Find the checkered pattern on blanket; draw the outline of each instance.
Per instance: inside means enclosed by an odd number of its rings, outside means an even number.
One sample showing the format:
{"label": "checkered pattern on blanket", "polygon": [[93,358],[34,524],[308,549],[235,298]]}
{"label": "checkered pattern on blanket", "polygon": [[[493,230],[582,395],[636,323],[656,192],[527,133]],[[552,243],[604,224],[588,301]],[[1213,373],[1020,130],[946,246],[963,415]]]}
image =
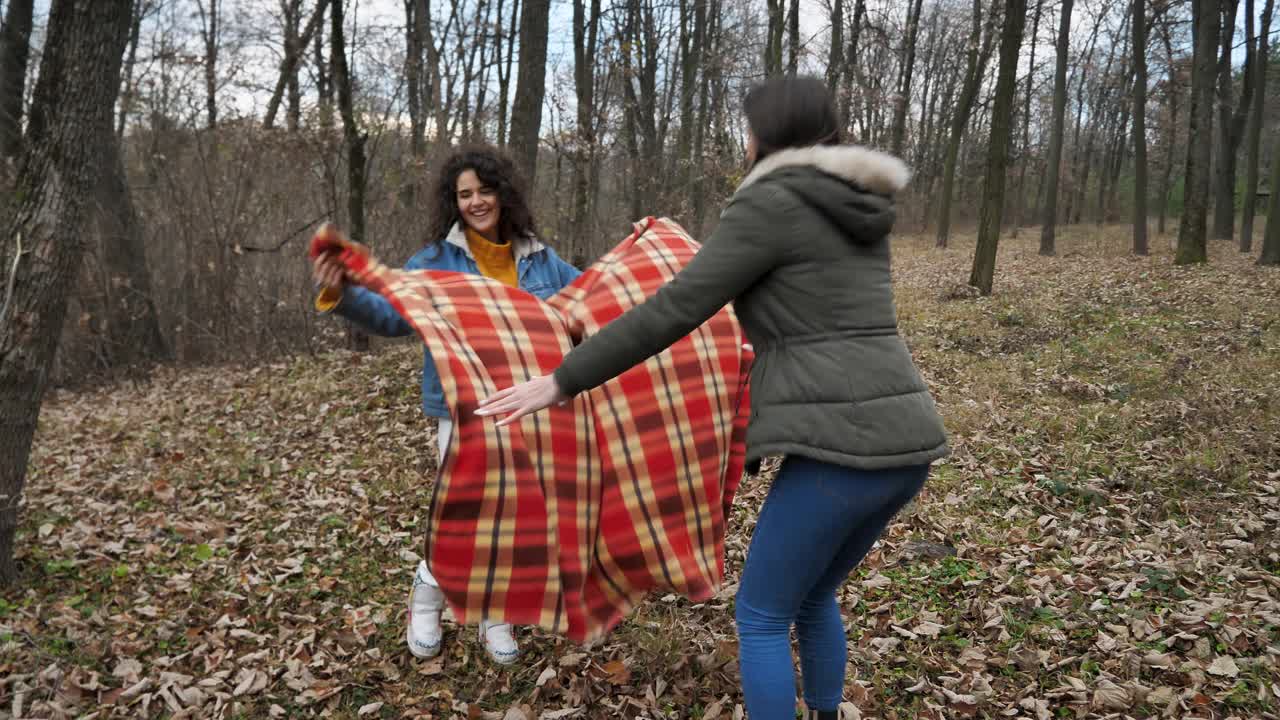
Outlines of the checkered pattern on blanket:
{"label": "checkered pattern on blanket", "polygon": [[455,426],[434,490],[427,545],[428,563],[460,622],[497,621],[540,626],[580,642],[594,639],[611,630],[648,591],[671,590],[698,602],[715,595],[723,575],[725,517],[743,470],[750,356],[732,308],[727,308],[669,349],[591,392],[502,429],[473,413],[482,399],[502,388],[554,371],[575,342],[592,334],[668,282],[695,254],[699,246],[671,220],[650,218],[635,225],[633,234],[547,302],[480,276],[432,271],[400,271],[381,264],[363,247],[345,240],[329,225],[313,238],[311,255],[334,250],[360,283],[384,296],[418,332],[435,361]]}

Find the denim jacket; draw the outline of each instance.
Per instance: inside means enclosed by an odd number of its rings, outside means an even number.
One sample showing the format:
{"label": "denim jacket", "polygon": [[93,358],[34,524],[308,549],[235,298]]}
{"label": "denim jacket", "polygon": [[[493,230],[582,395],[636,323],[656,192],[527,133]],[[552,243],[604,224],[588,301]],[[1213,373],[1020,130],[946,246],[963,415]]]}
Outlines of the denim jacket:
{"label": "denim jacket", "polygon": [[[558,256],[553,249],[531,236],[516,241],[513,249],[517,264],[518,286],[523,290],[541,299],[551,296],[582,274]],[[381,295],[358,286],[348,285],[332,311],[359,324],[372,333],[386,337],[413,335],[414,330]],[[469,249],[461,225],[455,225],[445,239],[415,253],[404,266],[404,270],[434,270],[481,274]],[[428,416],[444,418],[450,417],[439,376],[431,356],[425,349],[421,383],[423,412]]]}

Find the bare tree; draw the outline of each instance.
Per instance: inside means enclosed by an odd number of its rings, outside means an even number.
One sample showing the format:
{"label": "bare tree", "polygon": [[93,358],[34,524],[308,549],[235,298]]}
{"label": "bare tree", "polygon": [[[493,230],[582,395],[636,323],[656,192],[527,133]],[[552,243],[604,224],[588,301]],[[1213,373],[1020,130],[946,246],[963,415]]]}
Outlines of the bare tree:
{"label": "bare tree", "polygon": [[[574,160],[572,234],[573,249],[570,253],[571,259],[584,254],[589,238],[587,237],[590,193],[590,179],[595,158],[595,67],[602,11],[600,0],[591,0],[589,15],[584,0],[573,0],[574,66],[577,107],[577,144]],[[692,101],[689,77],[689,60],[686,56],[684,67],[687,101],[682,98],[682,107],[688,103],[690,115]],[[705,18],[705,4],[698,1],[699,10]],[[682,51],[692,56],[693,48],[685,46]]]}
{"label": "bare tree", "polygon": [[[1218,105],[1218,155],[1215,160],[1213,238],[1231,240],[1234,231],[1237,152],[1243,139],[1256,78],[1253,67],[1256,63],[1257,39],[1249,32],[1245,42],[1246,48],[1239,102],[1233,105],[1232,90],[1234,81],[1231,60],[1238,0],[1223,2],[1222,40],[1219,64]],[[1245,13],[1250,30],[1254,19],[1254,0],[1245,0]]]}
{"label": "bare tree", "polygon": [[1147,54],[1145,0],[1132,0],[1132,22],[1134,67],[1133,106],[1134,179],[1133,238],[1133,253],[1144,256],[1148,254],[1148,210],[1147,205],[1148,189],[1147,145],[1145,117],[1147,90]]}
{"label": "bare tree", "polygon": [[1014,99],[1017,67],[1026,19],[1026,0],[1007,0],[1001,37],[1000,58],[991,122],[990,148],[980,215],[976,250],[969,284],[977,288],[982,295],[991,294],[1003,210],[1009,151],[1012,135]]}
{"label": "bare tree", "polygon": [[1175,261],[1178,265],[1207,262],[1207,206],[1210,189],[1210,168],[1211,144],[1203,139],[1212,137],[1215,58],[1219,33],[1220,14],[1218,4],[1209,0],[1192,0],[1194,46],[1189,128],[1184,197]]}
{"label": "bare tree", "polygon": [[949,237],[952,200],[957,162],[962,139],[967,127],[986,67],[994,46],[994,20],[997,14],[992,7],[984,24],[981,0],[974,0],[971,30],[963,83],[959,100],[952,116],[943,172],[943,185],[939,205],[936,246],[946,248]]}
{"label": "bare tree", "polygon": [[[519,16],[520,0],[513,0],[510,18],[510,25],[500,43],[505,39],[505,59],[503,53],[499,53],[498,64],[499,90],[497,131],[497,143],[504,146],[507,142],[507,129],[508,115],[509,87],[513,62],[515,57],[515,41],[517,33],[517,20]],[[502,15],[502,0],[499,0],[499,19]]]}
{"label": "bare tree", "polygon": [[195,0],[201,25],[200,30],[205,52],[204,61],[204,74],[205,82],[207,127],[212,129],[217,127],[218,113],[217,99],[218,79],[218,57],[221,41],[221,0],[207,0],[207,7],[205,0]]}
{"label": "bare tree", "polygon": [[912,78],[914,68],[919,22],[923,0],[916,0],[912,3],[909,3],[901,61],[894,97],[895,106],[891,134],[891,153],[898,157],[902,154],[905,135],[907,112],[910,102]]}
{"label": "bare tree", "polygon": [[767,0],[768,25],[764,56],[764,66],[766,77],[782,73],[782,51],[785,23],[784,0]]}
{"label": "bare tree", "polygon": [[[343,0],[332,0],[330,9],[331,27],[330,45],[332,76],[337,92],[339,109],[342,118],[344,145],[347,153],[348,209],[349,235],[354,242],[367,243],[365,223],[366,167],[367,162],[365,149],[368,136],[360,129],[354,110],[351,73],[346,54]],[[369,342],[368,334],[353,324],[349,324],[351,346],[358,351],[367,351]]]}
{"label": "bare tree", "polygon": [[[1262,250],[1258,261],[1258,265],[1280,266],[1280,190],[1280,156],[1280,133],[1276,133],[1278,151],[1273,151],[1271,179],[1271,192],[1268,207],[1268,218],[1265,230]],[[0,532],[4,527],[0,525]]]}
{"label": "bare tree", "polygon": [[286,20],[286,35],[283,54],[276,85],[265,109],[263,127],[269,129],[273,128],[279,107],[287,92],[289,96],[289,106],[287,116],[287,127],[291,130],[297,129],[299,111],[298,84],[298,69],[307,48],[318,30],[322,25],[329,0],[319,0],[304,28],[299,33],[294,29],[288,29],[290,24],[296,22],[301,7],[300,0],[285,0],[290,8],[285,14]]}
{"label": "bare tree", "polygon": [[788,14],[788,31],[789,37],[788,72],[793,75],[797,74],[799,66],[800,43],[799,0],[792,0]]}
{"label": "bare tree", "polygon": [[1047,256],[1055,254],[1055,234],[1057,221],[1059,189],[1064,133],[1065,108],[1067,97],[1067,68],[1070,45],[1070,31],[1073,0],[1063,0],[1058,31],[1052,115],[1052,128],[1050,132],[1048,158],[1045,170],[1046,182],[1045,204],[1043,210],[1039,254]]}
{"label": "bare tree", "polygon": [[521,16],[520,39],[520,61],[510,131],[510,143],[513,147],[516,160],[521,170],[530,183],[536,182],[536,171],[543,100],[545,92],[545,75],[548,39],[550,0],[524,0]]}
{"label": "bare tree", "polygon": [[0,31],[0,157],[14,158],[20,150],[21,124],[27,68],[33,19],[33,0],[11,0],[6,9],[3,27]]}
{"label": "bare tree", "polygon": [[[1261,133],[1264,122],[1263,112],[1266,101],[1267,70],[1270,56],[1269,37],[1274,6],[1273,0],[1266,0],[1261,19],[1261,29],[1256,41],[1255,60],[1253,67],[1255,88],[1245,146],[1246,168],[1245,194],[1243,200],[1243,213],[1239,246],[1241,252],[1251,252],[1257,201],[1261,147]],[[1247,32],[1252,35],[1252,16],[1248,19]]]}
{"label": "bare tree", "polygon": [[4,269],[0,313],[0,586],[11,586],[18,578],[13,544],[32,440],[66,310],[67,291],[82,253],[87,199],[97,182],[100,169],[99,147],[114,135],[113,111],[131,16],[129,2],[106,3],[81,0],[54,0],[50,12],[45,45],[17,174],[15,200],[4,212],[5,233],[0,234],[0,264]]}

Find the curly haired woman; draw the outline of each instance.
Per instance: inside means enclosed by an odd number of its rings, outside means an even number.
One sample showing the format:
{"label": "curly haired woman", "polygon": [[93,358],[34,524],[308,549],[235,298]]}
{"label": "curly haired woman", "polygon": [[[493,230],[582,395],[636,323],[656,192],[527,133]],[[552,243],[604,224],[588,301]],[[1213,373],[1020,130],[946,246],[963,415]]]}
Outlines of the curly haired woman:
{"label": "curly haired woman", "polygon": [[[510,159],[492,146],[472,146],[459,149],[440,165],[431,195],[432,209],[425,247],[412,256],[404,266],[406,270],[437,270],[480,274],[544,299],[557,292],[581,274],[536,237],[534,221],[523,192],[523,183]],[[336,313],[383,337],[413,335],[413,329],[382,296],[347,282],[339,262],[324,255],[314,261],[314,275],[322,290],[316,304],[320,311]],[[418,564],[409,605],[408,647],[414,656],[427,659],[441,653],[443,635],[441,619],[446,599],[424,560]],[[421,384],[423,413],[438,420],[439,451],[443,462],[453,427],[434,360],[425,350]],[[520,652],[510,624],[482,622],[478,633],[490,658],[505,665],[516,661]]]}

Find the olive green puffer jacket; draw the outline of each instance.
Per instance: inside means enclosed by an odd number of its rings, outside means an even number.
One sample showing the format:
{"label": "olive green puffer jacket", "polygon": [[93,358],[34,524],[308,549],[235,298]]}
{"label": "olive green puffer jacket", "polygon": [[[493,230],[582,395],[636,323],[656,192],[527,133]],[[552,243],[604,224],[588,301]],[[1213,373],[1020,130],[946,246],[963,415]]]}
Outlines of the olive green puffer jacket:
{"label": "olive green puffer jacket", "polygon": [[562,390],[570,395],[591,389],[666,348],[732,301],[757,357],[751,376],[752,413],[747,439],[749,461],[776,454],[794,454],[863,470],[928,463],[947,454],[946,433],[931,396],[897,330],[890,273],[889,233],[895,217],[892,195],[904,187],[910,175],[902,161],[879,152],[851,145],[782,150],[758,162],[731,200],[711,238],[677,276],[642,305],[623,315],[569,353],[555,375]]}

